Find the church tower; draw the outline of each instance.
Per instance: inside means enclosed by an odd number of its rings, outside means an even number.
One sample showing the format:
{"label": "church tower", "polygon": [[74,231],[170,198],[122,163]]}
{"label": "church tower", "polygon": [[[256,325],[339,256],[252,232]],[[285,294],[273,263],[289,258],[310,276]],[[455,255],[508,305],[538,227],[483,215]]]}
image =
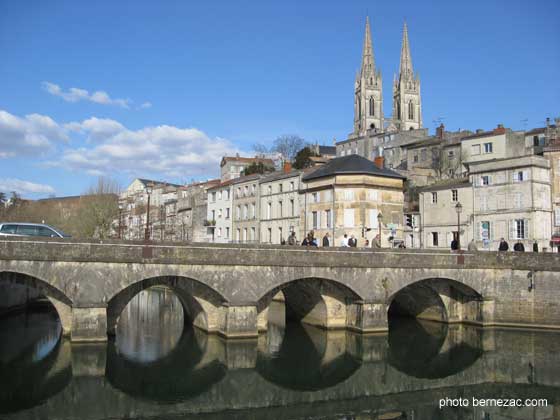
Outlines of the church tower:
{"label": "church tower", "polygon": [[382,131],[384,126],[382,95],[382,80],[381,73],[375,69],[375,63],[370,30],[369,17],[366,18],[365,36],[362,57],[361,68],[356,78],[355,85],[354,114],[354,130],[353,135],[358,136],[365,135],[367,130],[374,129]]}
{"label": "church tower", "polygon": [[399,131],[422,128],[422,115],[420,85],[419,76],[414,74],[413,69],[409,44],[407,26],[405,21],[404,26],[400,62],[399,78],[395,78],[393,84],[393,121]]}

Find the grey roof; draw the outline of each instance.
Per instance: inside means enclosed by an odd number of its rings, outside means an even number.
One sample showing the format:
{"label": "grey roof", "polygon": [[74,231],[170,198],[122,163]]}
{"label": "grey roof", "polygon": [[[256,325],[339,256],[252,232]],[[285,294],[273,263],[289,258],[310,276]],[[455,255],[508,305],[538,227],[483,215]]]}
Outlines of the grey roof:
{"label": "grey roof", "polygon": [[321,146],[320,144],[319,149],[319,154],[322,155],[336,155],[336,146]]}
{"label": "grey roof", "polygon": [[287,178],[295,177],[300,175],[301,171],[297,170],[293,170],[293,171],[287,173],[283,171],[278,171],[271,174],[262,178],[261,179],[261,184],[264,183],[270,182],[282,179]]}
{"label": "grey roof", "polygon": [[311,173],[303,177],[303,181],[308,181],[314,179],[342,174],[365,174],[392,178],[405,179],[405,177],[394,171],[386,168],[379,168],[371,161],[358,155],[353,154],[332,159],[324,165]]}
{"label": "grey roof", "polygon": [[161,185],[177,187],[181,187],[184,185],[169,183],[170,182],[151,180],[149,179],[137,178],[143,185],[147,186],[148,184],[157,185]]}

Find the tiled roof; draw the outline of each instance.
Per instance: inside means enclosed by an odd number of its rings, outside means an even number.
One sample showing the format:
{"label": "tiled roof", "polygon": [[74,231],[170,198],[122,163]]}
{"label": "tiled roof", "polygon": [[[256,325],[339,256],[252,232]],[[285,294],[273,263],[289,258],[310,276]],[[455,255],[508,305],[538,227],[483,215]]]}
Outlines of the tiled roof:
{"label": "tiled roof", "polygon": [[392,170],[384,168],[380,168],[371,161],[358,155],[353,154],[332,159],[327,163],[311,173],[304,176],[302,181],[307,181],[324,177],[332,176],[340,174],[365,174],[393,178],[404,179],[406,178]]}

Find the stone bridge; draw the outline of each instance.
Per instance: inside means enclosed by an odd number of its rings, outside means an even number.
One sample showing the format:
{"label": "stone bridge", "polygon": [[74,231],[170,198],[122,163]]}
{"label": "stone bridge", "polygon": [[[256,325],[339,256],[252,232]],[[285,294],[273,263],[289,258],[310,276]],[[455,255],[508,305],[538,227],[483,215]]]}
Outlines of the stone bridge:
{"label": "stone bridge", "polygon": [[469,252],[459,254],[442,251],[351,249],[197,244],[181,245],[115,242],[85,242],[50,240],[2,239],[0,243],[0,286],[5,282],[29,285],[41,291],[57,309],[65,333],[74,341],[103,341],[114,332],[120,314],[131,298],[141,291],[156,285],[166,285],[174,291],[182,302],[186,315],[197,328],[229,337],[255,337],[268,327],[268,307],[273,298],[285,300],[287,316],[327,329],[347,329],[359,332],[383,332],[388,330],[388,319],[393,314],[403,314],[450,323],[471,323],[483,326],[502,326],[560,328],[560,256],[556,254]]}

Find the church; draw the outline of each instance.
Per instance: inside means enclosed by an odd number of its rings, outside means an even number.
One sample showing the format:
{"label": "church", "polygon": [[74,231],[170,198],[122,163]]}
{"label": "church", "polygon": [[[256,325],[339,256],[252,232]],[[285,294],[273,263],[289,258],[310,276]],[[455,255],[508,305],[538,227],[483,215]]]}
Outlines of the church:
{"label": "church", "polygon": [[383,111],[383,92],[382,85],[383,81],[381,71],[376,68],[369,18],[366,18],[366,22],[361,67],[356,77],[354,95],[354,129],[349,138],[361,137],[371,134],[388,131],[390,132],[422,129],[421,90],[419,76],[414,73],[408,36],[408,31],[406,23],[404,25],[400,60],[399,75],[394,77],[393,84],[393,95],[392,117],[386,120]]}

